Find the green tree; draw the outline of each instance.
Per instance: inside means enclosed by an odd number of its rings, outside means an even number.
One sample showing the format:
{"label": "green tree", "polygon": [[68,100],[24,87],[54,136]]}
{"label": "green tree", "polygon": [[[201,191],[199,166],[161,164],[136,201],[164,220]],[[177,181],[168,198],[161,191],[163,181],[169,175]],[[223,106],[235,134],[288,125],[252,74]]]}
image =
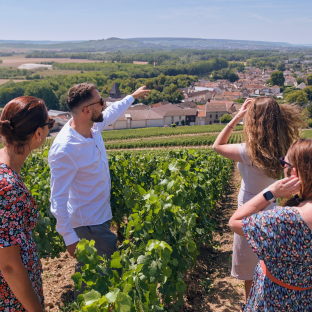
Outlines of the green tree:
{"label": "green tree", "polygon": [[230,122],[233,118],[230,114],[223,114],[225,115],[221,116],[220,120],[219,118],[220,123],[226,123]]}
{"label": "green tree", "polygon": [[276,85],[280,86],[284,85],[285,78],[282,71],[273,71],[271,75],[271,79],[272,85]]}
{"label": "green tree", "polygon": [[59,108],[59,102],[52,88],[52,85],[48,82],[44,81],[42,82],[32,82],[27,85],[25,89],[25,95],[28,95],[43,99],[48,109],[53,109],[58,110]]}
{"label": "green tree", "polygon": [[238,99],[234,101],[237,103],[242,104],[246,101],[242,98],[238,98]]}
{"label": "green tree", "polygon": [[12,83],[14,84],[12,86],[4,87],[3,86],[0,90],[0,107],[4,107],[8,102],[17,97],[25,95],[24,94],[24,89],[17,85],[16,87],[13,81]]}
{"label": "green tree", "polygon": [[67,95],[68,94],[62,94],[59,100],[59,109],[62,111],[69,111],[66,103]]}
{"label": "green tree", "polygon": [[308,103],[308,99],[306,93],[300,90],[299,90],[289,93],[286,97],[286,101],[289,103],[294,103],[302,106]]}
{"label": "green tree", "polygon": [[[310,118],[312,117],[312,103],[310,104],[306,107],[306,108]],[[310,128],[310,125],[309,126]]]}
{"label": "green tree", "polygon": [[276,67],[277,70],[280,71],[285,71],[286,69],[285,63],[279,63]]}
{"label": "green tree", "polygon": [[290,93],[294,91],[297,91],[296,87],[292,87],[293,86],[289,87],[286,87],[284,91],[283,92],[283,98],[286,99],[286,96]]}
{"label": "green tree", "polygon": [[162,93],[158,92],[160,91],[155,90],[151,90],[151,91],[148,97],[144,100],[143,99],[143,103],[147,104],[151,104],[158,103],[162,101],[163,101],[163,97]]}
{"label": "green tree", "polygon": [[296,80],[298,85],[302,83],[303,81],[304,83],[304,79],[300,77],[297,77]]}
{"label": "green tree", "polygon": [[311,102],[312,98],[312,86],[308,86],[306,87],[302,90],[302,91],[306,93],[307,95],[307,97]]}
{"label": "green tree", "polygon": [[307,75],[307,85],[310,85],[308,86],[312,85],[312,74],[308,74],[310,75]]}
{"label": "green tree", "polygon": [[256,67],[261,68],[259,69],[264,69],[267,65],[266,61],[260,61],[256,63]]}

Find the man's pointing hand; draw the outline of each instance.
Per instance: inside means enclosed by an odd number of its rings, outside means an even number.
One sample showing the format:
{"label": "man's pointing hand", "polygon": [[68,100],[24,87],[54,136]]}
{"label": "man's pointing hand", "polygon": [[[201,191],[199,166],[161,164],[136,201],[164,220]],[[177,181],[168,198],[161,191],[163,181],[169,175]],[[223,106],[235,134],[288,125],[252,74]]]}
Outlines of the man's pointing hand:
{"label": "man's pointing hand", "polygon": [[147,95],[148,97],[148,95],[151,91],[146,89],[146,86],[143,86],[141,87],[135,91],[132,95],[134,99],[137,99],[139,97],[143,98],[144,100]]}

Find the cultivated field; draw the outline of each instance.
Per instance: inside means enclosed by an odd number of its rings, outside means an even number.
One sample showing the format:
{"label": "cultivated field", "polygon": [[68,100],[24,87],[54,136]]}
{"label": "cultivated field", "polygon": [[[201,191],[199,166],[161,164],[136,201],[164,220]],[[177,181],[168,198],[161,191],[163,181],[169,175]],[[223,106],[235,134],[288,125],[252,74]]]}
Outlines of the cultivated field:
{"label": "cultivated field", "polygon": [[25,81],[25,79],[0,79],[0,85],[7,83],[7,82],[13,80],[11,81],[18,82]]}
{"label": "cultivated field", "polygon": [[27,58],[26,59],[24,55],[14,55],[16,56],[6,57],[1,57],[2,61],[3,61],[0,65],[0,67],[18,67],[23,64],[30,63],[53,62],[62,63],[88,63],[103,62],[101,61],[90,60],[84,59],[79,59],[59,58]]}

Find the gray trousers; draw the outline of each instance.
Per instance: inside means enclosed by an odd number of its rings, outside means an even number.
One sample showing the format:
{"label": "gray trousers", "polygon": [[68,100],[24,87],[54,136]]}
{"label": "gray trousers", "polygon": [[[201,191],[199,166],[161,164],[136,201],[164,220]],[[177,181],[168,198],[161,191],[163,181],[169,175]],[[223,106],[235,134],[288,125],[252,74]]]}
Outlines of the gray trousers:
{"label": "gray trousers", "polygon": [[[108,260],[117,249],[117,237],[110,229],[110,225],[111,221],[109,220],[101,224],[97,225],[85,226],[79,227],[74,229],[79,239],[95,240],[95,246],[94,246],[97,250],[97,254],[101,256],[106,255]],[[83,293],[84,289],[84,284],[82,284],[81,291],[74,291],[74,297],[76,302],[78,294]],[[85,264],[78,262],[75,267],[75,272],[81,272],[81,267]]]}

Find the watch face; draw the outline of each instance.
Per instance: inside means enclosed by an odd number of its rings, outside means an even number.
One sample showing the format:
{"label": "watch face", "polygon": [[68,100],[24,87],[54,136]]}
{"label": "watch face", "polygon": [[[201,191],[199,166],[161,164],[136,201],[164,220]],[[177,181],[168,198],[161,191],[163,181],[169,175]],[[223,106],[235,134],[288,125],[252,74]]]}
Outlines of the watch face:
{"label": "watch face", "polygon": [[274,196],[271,191],[267,191],[267,192],[263,194],[264,198],[268,201],[270,201],[273,197],[274,199]]}

